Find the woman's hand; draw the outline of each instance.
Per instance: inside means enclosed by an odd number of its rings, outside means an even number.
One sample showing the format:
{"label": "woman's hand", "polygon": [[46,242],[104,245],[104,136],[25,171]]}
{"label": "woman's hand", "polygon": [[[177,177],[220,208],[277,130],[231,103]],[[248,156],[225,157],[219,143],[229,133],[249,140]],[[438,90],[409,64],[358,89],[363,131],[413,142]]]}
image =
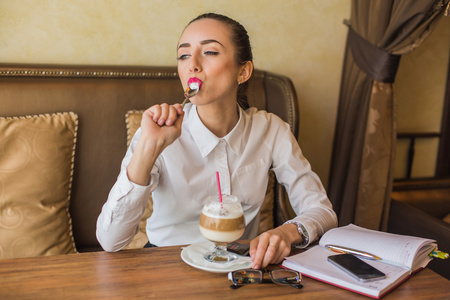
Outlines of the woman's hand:
{"label": "woman's hand", "polygon": [[158,145],[162,145],[165,148],[178,138],[181,134],[181,125],[184,114],[183,109],[180,104],[170,105],[165,103],[160,105],[155,105],[146,110],[143,114],[141,124],[141,139],[147,141],[149,140],[154,142]]}
{"label": "woman's hand", "polygon": [[292,244],[296,244],[301,242],[302,238],[298,232],[296,224],[286,224],[263,233],[250,242],[250,251],[249,251],[253,264],[252,268],[255,269],[265,268],[270,264],[277,264],[282,262],[284,258],[290,254]]}
{"label": "woman's hand", "polygon": [[181,135],[182,121],[184,116],[184,112],[180,104],[171,105],[165,104],[152,106],[143,113],[141,124],[141,135],[139,140],[136,145],[133,155],[127,168],[127,174],[129,179],[135,183],[143,186],[148,185],[150,178],[150,173],[157,158],[167,146],[171,144]]}

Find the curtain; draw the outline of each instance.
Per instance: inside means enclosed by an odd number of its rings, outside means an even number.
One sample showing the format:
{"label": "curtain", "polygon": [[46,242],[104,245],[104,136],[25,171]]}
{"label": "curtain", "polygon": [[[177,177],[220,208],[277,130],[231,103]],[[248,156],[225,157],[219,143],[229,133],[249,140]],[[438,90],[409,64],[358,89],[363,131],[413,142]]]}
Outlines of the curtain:
{"label": "curtain", "polygon": [[401,55],[408,53],[418,47],[434,28],[449,3],[449,0],[352,0],[350,19],[341,83],[330,173],[328,190],[330,199],[338,216],[340,226],[353,223],[366,228],[386,230],[393,178],[393,166],[395,155],[396,131],[396,105],[392,87]]}

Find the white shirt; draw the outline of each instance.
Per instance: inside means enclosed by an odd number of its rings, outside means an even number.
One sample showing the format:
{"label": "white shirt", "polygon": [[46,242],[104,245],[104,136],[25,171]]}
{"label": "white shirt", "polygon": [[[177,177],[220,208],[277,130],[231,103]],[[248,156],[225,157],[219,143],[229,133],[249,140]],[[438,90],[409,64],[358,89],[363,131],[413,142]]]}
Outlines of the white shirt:
{"label": "white shirt", "polygon": [[311,169],[288,125],[276,115],[251,108],[245,111],[240,109],[239,121],[231,132],[223,138],[218,138],[204,126],[199,117],[195,105],[189,104],[184,107],[185,113],[181,136],[163,151],[157,160],[151,172],[150,184],[146,187],[135,184],[128,179],[126,170],[140,135],[140,128],[136,133],[122,162],[121,171],[103,207],[97,222],[97,238],[105,251],[117,251],[129,244],[139,229],[139,223],[147,202],[152,192],[154,212],[147,221],[146,230],[150,243],[161,246],[188,244],[205,241],[199,230],[199,219],[202,207],[208,196],[217,194],[216,170],[219,172],[222,193],[236,195],[242,203],[247,227],[242,239],[251,239],[256,237],[259,225],[259,210],[264,200],[270,169],[274,171],[277,179],[286,189],[292,206],[297,216],[294,220],[300,222],[308,232],[311,241],[315,240],[327,230],[337,226],[337,217],[318,177]]}

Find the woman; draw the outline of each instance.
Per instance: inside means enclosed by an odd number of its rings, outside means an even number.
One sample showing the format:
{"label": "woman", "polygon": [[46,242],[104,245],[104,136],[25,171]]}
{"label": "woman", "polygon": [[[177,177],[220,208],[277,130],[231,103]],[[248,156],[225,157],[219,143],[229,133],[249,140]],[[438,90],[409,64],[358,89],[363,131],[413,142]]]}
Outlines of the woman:
{"label": "woman", "polygon": [[[134,137],[123,161],[121,171],[97,221],[97,238],[105,251],[118,251],[130,243],[138,229],[139,223],[150,194],[153,193],[154,212],[147,222],[147,234],[151,243],[160,246],[195,243],[205,240],[198,227],[200,213],[207,196],[216,193],[215,171],[219,171],[223,193],[235,195],[242,201],[247,227],[242,239],[251,239],[250,250],[254,269],[262,268],[271,263],[279,263],[290,253],[291,245],[301,244],[305,246],[329,229],[337,226],[337,220],[319,178],[312,171],[288,125],[275,115],[252,108],[246,110],[246,97],[242,95],[253,72],[251,47],[246,30],[237,22],[224,16],[210,13],[199,16],[188,24],[181,37],[178,46],[178,71],[184,90],[190,78],[198,78],[203,84],[200,90],[183,109],[180,104],[170,105],[164,104],[152,106],[144,112],[140,128]],[[263,202],[270,168],[274,171],[279,182],[285,185],[297,217],[281,226],[257,236],[259,221],[259,209]]]}

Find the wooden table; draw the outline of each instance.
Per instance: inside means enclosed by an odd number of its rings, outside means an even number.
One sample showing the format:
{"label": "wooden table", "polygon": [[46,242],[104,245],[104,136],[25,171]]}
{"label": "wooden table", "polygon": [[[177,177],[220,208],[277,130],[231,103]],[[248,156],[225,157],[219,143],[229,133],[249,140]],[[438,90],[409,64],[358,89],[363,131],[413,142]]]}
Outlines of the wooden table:
{"label": "wooden table", "polygon": [[[292,299],[296,297],[306,299],[370,299],[363,296],[307,278],[303,278],[304,289],[298,290],[292,287],[273,284],[264,284],[242,287],[236,290],[230,289],[226,274],[211,273],[194,268],[184,263],[180,256],[181,250],[179,246],[120,251],[116,253],[98,252],[41,257],[0,260],[0,299],[137,299],[142,298],[179,299],[189,298],[204,299],[222,298],[247,299]],[[431,270],[425,269],[414,276],[382,299],[412,299],[428,297],[430,299],[450,299],[450,282]]]}

